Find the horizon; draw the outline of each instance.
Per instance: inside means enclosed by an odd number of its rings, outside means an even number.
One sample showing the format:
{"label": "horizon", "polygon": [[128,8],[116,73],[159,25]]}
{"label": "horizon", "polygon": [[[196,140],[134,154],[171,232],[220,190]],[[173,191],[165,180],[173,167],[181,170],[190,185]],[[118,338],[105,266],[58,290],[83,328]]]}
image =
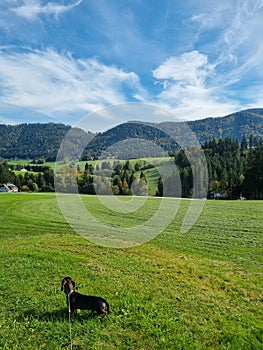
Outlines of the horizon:
{"label": "horizon", "polygon": [[[65,126],[69,126],[73,128],[79,128],[85,131],[86,132],[90,132],[94,134],[102,132],[103,133],[118,126],[119,125],[127,123],[155,124],[168,123],[172,122],[175,123],[179,122],[179,123],[203,121],[208,119],[212,119],[223,118],[229,117],[238,113],[246,112],[261,109],[263,110],[263,108],[257,107],[255,108],[251,108],[234,112],[227,115],[212,117],[207,117],[199,119],[183,120],[171,120],[167,119],[160,122],[156,121],[150,122],[152,121],[140,120],[138,119],[121,121],[107,128],[107,127],[103,130],[99,130],[95,131],[89,130],[86,127],[86,122],[87,122],[84,118],[84,122],[82,126],[81,123],[80,123],[76,125],[65,124],[65,123],[57,121],[35,122],[26,122],[16,123],[12,124],[0,123],[0,125],[11,126],[17,126],[25,124],[30,124],[34,125],[39,124],[45,125],[43,124],[60,124]],[[115,106],[110,106],[113,107]]]}
{"label": "horizon", "polygon": [[[211,3],[201,0],[187,0],[183,3],[167,0],[157,3],[152,0],[127,0],[126,2],[99,0],[95,2],[86,2],[82,0],[21,0],[11,1],[3,0],[0,5],[0,124],[13,125],[25,123],[60,123],[73,126],[78,124],[83,118],[87,120],[95,114],[99,117],[92,122],[93,128],[97,132],[109,127],[109,122],[100,111],[115,106],[132,103],[148,104],[164,110],[173,120],[190,121],[224,116],[248,109],[260,108],[263,104],[262,84],[263,80],[263,44],[261,36],[261,26],[263,11],[263,0],[223,1],[219,3]],[[119,124],[119,120],[112,120],[112,125]],[[128,117],[124,116],[121,122],[126,122]],[[160,114],[160,123],[165,121]],[[146,118],[145,122],[153,122]]]}

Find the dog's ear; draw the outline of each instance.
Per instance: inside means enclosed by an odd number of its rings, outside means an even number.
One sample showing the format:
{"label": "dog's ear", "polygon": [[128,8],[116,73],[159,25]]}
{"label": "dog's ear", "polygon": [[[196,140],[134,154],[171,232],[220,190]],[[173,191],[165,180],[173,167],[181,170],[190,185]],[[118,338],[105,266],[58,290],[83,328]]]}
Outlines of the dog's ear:
{"label": "dog's ear", "polygon": [[62,292],[63,290],[65,285],[68,281],[70,279],[71,281],[71,278],[69,277],[64,277],[62,281],[61,290]]}
{"label": "dog's ear", "polygon": [[62,292],[64,288],[64,286],[66,282],[65,277],[62,281],[61,290]]}
{"label": "dog's ear", "polygon": [[73,286],[74,289],[75,287],[75,281],[73,280],[71,280],[71,282]]}

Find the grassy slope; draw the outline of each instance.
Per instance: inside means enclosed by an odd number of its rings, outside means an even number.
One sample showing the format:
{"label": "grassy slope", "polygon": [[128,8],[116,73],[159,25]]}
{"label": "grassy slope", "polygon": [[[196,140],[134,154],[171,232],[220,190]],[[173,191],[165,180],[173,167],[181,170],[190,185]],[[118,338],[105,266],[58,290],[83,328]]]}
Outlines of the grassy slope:
{"label": "grassy slope", "polygon": [[[53,194],[2,194],[0,198],[1,268],[0,349],[70,349],[68,315],[64,296],[60,291],[61,278],[69,274],[76,280],[80,292],[101,295],[109,300],[112,312],[106,319],[95,318],[86,310],[74,317],[72,327],[73,349],[231,349],[262,349],[262,252],[263,202],[233,201],[226,202],[214,201],[207,202],[201,217],[189,233],[180,234],[180,225],[190,201],[182,201],[176,218],[159,237],[145,245],[128,249],[113,249],[96,246],[75,233],[67,224],[61,214]],[[110,211],[102,207],[96,197],[85,196],[84,200],[93,211],[106,218]],[[141,210],[128,216],[131,223],[147,217],[146,210]],[[125,227],[125,218],[114,211],[112,219]],[[154,211],[158,199],[151,199],[146,206]]]}

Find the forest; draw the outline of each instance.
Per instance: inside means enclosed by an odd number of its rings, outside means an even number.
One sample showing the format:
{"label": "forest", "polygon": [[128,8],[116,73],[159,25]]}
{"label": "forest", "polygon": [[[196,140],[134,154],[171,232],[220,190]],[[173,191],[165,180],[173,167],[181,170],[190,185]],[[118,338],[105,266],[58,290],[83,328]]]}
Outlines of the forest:
{"label": "forest", "polygon": [[[181,122],[171,121],[159,123],[150,123],[131,121],[123,123],[103,132],[99,132],[95,134],[81,129],[58,123],[34,123],[14,125],[4,125],[0,124],[0,157],[7,159],[33,159],[37,157],[43,157],[48,161],[56,161],[58,152],[66,136],[67,136],[67,145],[70,149],[71,154],[74,154],[79,159],[86,161],[114,155],[118,159],[126,159],[144,157],[157,157],[163,156],[162,153],[170,154],[179,149],[177,142],[182,131]],[[217,139],[229,137],[240,142],[244,134],[248,139],[250,134],[263,138],[263,108],[245,110],[223,117],[211,118],[207,118],[200,120],[189,121],[185,123],[196,136],[201,145],[212,139]],[[120,143],[124,144],[121,150],[117,148]],[[130,139],[134,142],[127,143]],[[145,141],[143,144],[141,140]]]}
{"label": "forest", "polygon": [[[223,139],[215,139],[205,142],[202,147],[206,158],[209,176],[209,185],[207,198],[226,199],[263,199],[263,139],[250,135],[249,139],[243,136],[241,143],[228,137]],[[94,168],[93,162],[86,162],[85,167],[82,171],[77,164],[66,164],[61,167],[60,173],[56,175],[56,190],[64,192],[71,192],[78,191],[83,194],[88,194],[143,195],[148,195],[146,170],[155,167],[151,164],[143,162],[138,159],[134,164],[128,160],[123,162],[116,160],[113,163],[105,160]],[[24,173],[15,172],[15,166],[11,166],[5,161],[0,161],[0,184],[13,183],[22,191],[39,192],[49,192],[55,190],[55,179],[54,170],[45,164],[45,160],[42,158],[27,165]],[[193,183],[192,170],[184,150],[174,150],[170,160],[176,165],[180,178],[181,187],[179,190],[174,183],[174,175],[159,176],[156,186],[155,196],[181,196],[187,198],[192,197]],[[164,194],[164,188],[169,188],[169,192]]]}
{"label": "forest", "polygon": [[74,135],[74,143],[70,144],[78,151],[80,145],[84,143],[88,139],[92,137],[92,133],[90,133],[78,128],[72,128],[71,126],[57,123],[44,123],[46,124],[39,123],[31,124],[7,125],[0,124],[0,156],[6,159],[18,158],[19,159],[32,159],[38,157],[43,157],[48,161],[55,161],[57,153],[64,138],[70,132],[73,138]]}

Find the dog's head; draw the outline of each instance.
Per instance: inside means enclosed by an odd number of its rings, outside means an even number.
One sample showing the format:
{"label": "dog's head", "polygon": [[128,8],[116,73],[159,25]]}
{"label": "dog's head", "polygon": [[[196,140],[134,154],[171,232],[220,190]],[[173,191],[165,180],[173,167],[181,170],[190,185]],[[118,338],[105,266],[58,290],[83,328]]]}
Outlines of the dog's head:
{"label": "dog's head", "polygon": [[62,292],[64,289],[65,294],[68,294],[74,289],[75,285],[75,281],[70,277],[64,277],[62,281],[61,290]]}

